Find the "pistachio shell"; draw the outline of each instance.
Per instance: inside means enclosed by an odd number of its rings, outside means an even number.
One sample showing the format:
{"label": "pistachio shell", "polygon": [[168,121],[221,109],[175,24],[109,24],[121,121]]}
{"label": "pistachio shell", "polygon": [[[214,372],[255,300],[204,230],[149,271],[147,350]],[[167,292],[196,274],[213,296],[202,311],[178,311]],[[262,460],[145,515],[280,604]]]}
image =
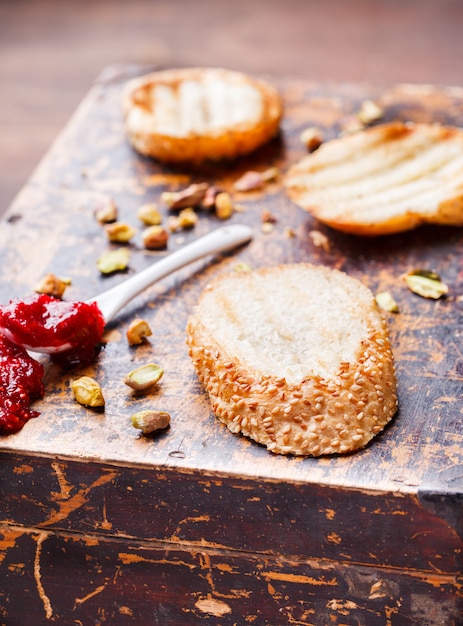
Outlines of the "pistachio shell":
{"label": "pistachio shell", "polygon": [[427,270],[415,270],[403,276],[404,280],[411,291],[423,297],[433,299],[438,299],[448,294],[448,286],[441,281],[440,277],[436,272]]}

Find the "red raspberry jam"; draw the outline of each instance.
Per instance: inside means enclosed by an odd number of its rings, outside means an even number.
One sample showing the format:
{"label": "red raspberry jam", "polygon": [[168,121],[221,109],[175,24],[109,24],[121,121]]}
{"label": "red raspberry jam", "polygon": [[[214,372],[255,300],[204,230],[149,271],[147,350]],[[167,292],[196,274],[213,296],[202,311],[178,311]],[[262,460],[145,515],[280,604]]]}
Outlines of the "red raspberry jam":
{"label": "red raspberry jam", "polygon": [[42,397],[44,393],[44,388],[42,380],[44,372],[43,367],[39,362],[29,356],[25,349],[10,342],[0,335],[0,435],[12,434],[20,430],[28,420],[39,415],[37,411],[30,410],[29,406],[32,399]]}
{"label": "red raspberry jam", "polygon": [[8,340],[29,350],[44,351],[49,352],[53,361],[65,367],[88,364],[95,358],[101,343],[105,322],[102,314],[96,303],[74,302],[66,302],[41,293],[22,300],[12,300],[8,305],[0,306],[0,331]]}

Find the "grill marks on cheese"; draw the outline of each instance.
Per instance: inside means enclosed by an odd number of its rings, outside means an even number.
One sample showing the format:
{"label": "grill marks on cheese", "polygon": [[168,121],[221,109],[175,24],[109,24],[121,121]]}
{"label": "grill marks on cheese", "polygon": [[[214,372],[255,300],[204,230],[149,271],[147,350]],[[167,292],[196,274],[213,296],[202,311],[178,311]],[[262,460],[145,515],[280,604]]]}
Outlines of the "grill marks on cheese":
{"label": "grill marks on cheese", "polygon": [[304,158],[289,171],[285,183],[289,196],[298,204],[332,227],[359,234],[384,234],[412,228],[423,222],[463,225],[463,132],[454,128],[447,128],[436,125],[391,123],[376,127],[326,143],[316,152]]}
{"label": "grill marks on cheese", "polygon": [[259,120],[262,113],[263,104],[261,94],[253,86],[246,84],[236,84],[206,76],[203,81],[188,80],[181,83],[177,86],[158,84],[151,89],[151,109],[157,114],[151,118],[153,131],[175,136],[187,136],[193,133],[200,134],[217,131],[227,127],[247,123],[254,123]]}
{"label": "grill marks on cheese", "polygon": [[124,94],[125,129],[129,141],[138,152],[167,163],[200,163],[211,160],[232,159],[252,151],[268,141],[277,134],[283,110],[282,100],[277,90],[271,85],[239,72],[234,72],[219,68],[185,68],[152,73],[131,81],[127,84]]}
{"label": "grill marks on cheese", "polygon": [[[344,276],[340,274],[321,273],[317,278],[317,284],[301,282],[305,272],[288,271],[281,274],[275,273],[271,283],[265,274],[254,272],[245,280],[236,279],[234,286],[232,278],[221,287],[220,282],[213,290],[204,294],[202,300],[202,321],[208,333],[229,353],[239,361],[246,362],[249,368],[262,374],[276,377],[284,376],[288,383],[297,383],[309,376],[318,375],[325,377],[334,377],[340,362],[353,362],[359,347],[359,338],[366,337],[368,330],[365,320],[358,316],[355,308],[371,304],[371,293],[357,284],[352,288],[347,277],[345,287],[339,288]],[[222,311],[221,315],[216,314],[218,310]]]}

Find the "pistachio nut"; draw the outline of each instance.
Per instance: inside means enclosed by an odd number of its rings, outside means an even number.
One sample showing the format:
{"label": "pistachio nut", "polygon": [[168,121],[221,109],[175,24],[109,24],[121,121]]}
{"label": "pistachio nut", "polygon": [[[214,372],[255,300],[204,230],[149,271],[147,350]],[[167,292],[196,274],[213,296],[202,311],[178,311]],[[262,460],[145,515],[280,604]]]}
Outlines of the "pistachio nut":
{"label": "pistachio nut", "polygon": [[58,298],[62,297],[64,293],[66,288],[71,284],[71,279],[67,278],[60,278],[55,275],[51,273],[45,275],[34,288],[35,293],[44,294]]}
{"label": "pistachio nut", "polygon": [[160,225],[162,221],[162,217],[155,203],[148,203],[143,205],[138,209],[137,214],[138,219],[144,224],[148,226]]}
{"label": "pistachio nut", "polygon": [[151,336],[152,334],[151,328],[146,320],[139,318],[135,318],[129,325],[127,329],[126,334],[129,345],[138,345],[142,343],[146,337]]}
{"label": "pistachio nut", "polygon": [[90,377],[86,376],[83,376],[71,382],[71,388],[77,402],[83,405],[91,407],[103,407],[105,404],[103,393],[101,388],[97,381]]}
{"label": "pistachio nut", "polygon": [[105,252],[101,255],[97,261],[97,267],[102,274],[109,274],[118,271],[123,271],[127,269],[130,259],[130,253],[128,249],[124,248],[118,248],[118,249]]}
{"label": "pistachio nut", "polygon": [[195,183],[197,184],[192,184],[183,190],[176,192],[163,192],[161,195],[161,199],[167,206],[171,210],[179,210],[185,208],[198,206],[202,201],[206,193],[209,186],[208,183]]}
{"label": "pistachio nut", "polygon": [[134,427],[142,430],[143,434],[149,434],[157,431],[166,429],[170,423],[170,416],[168,412],[157,410],[143,410],[131,416],[131,422]]}
{"label": "pistachio nut", "polygon": [[411,291],[425,298],[438,299],[448,294],[448,286],[441,281],[440,277],[436,272],[429,270],[417,269],[403,275],[402,277]]}
{"label": "pistachio nut", "polygon": [[162,377],[164,373],[163,368],[156,364],[151,363],[133,370],[126,375],[124,379],[124,383],[136,391],[143,391],[147,390],[156,384]]}
{"label": "pistachio nut", "polygon": [[123,222],[113,222],[115,223],[105,225],[105,230],[109,241],[115,243],[127,243],[133,238],[137,231],[131,226]]}
{"label": "pistachio nut", "polygon": [[378,306],[382,309],[388,312],[398,313],[399,309],[398,304],[389,292],[380,292],[376,294],[375,299]]}
{"label": "pistachio nut", "polygon": [[160,250],[166,248],[168,243],[169,235],[168,231],[164,227],[160,225],[154,225],[147,228],[143,231],[142,236],[143,245],[146,249],[153,250]]}
{"label": "pistachio nut", "polygon": [[228,192],[221,192],[216,196],[215,203],[215,211],[218,218],[224,220],[230,218],[233,213],[234,209],[231,197]]}

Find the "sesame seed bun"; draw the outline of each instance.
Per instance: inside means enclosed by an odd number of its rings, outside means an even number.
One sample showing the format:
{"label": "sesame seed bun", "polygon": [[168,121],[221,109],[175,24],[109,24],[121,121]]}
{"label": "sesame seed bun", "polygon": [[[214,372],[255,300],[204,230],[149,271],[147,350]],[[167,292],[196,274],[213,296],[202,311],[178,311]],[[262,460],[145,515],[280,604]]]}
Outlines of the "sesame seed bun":
{"label": "sesame seed bun", "polygon": [[149,74],[129,82],[125,90],[123,104],[127,137],[135,149],[142,154],[169,163],[199,163],[209,160],[232,159],[252,151],[271,139],[278,132],[282,111],[282,100],[275,88],[264,81],[254,79],[244,74],[218,68],[190,68],[168,70]]}
{"label": "sesame seed bun", "polygon": [[384,320],[369,289],[358,280],[336,270],[305,264],[288,264],[246,272],[234,272],[219,277],[204,290],[187,325],[187,342],[193,365],[210,398],[213,412],[234,433],[240,433],[265,446],[274,453],[318,456],[351,452],[365,446],[391,419],[397,411],[396,383],[392,353]]}
{"label": "sesame seed bun", "polygon": [[287,193],[295,203],[332,228],[354,234],[368,236],[385,235],[412,229],[424,223],[430,223],[463,226],[463,133],[461,129],[436,124],[392,122],[379,125],[329,141],[290,168],[284,180]]}

